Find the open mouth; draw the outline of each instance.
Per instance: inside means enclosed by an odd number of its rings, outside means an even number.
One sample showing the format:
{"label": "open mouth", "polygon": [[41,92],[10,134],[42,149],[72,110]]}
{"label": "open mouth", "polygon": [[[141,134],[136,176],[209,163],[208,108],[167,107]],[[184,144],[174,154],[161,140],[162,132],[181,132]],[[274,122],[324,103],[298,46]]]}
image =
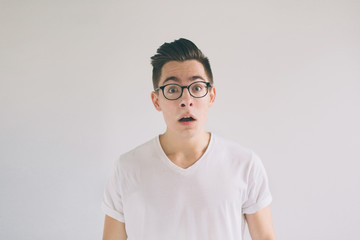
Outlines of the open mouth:
{"label": "open mouth", "polygon": [[181,122],[186,122],[195,121],[195,119],[191,117],[184,117],[178,120]]}

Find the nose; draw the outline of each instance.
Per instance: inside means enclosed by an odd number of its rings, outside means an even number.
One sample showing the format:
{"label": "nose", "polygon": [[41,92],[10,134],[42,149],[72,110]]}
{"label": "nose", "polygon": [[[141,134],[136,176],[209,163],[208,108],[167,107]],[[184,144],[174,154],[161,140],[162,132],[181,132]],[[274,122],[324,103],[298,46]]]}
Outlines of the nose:
{"label": "nose", "polygon": [[184,88],[183,91],[183,93],[180,99],[180,107],[184,108],[187,107],[192,107],[193,105],[193,98],[190,94],[187,88]]}

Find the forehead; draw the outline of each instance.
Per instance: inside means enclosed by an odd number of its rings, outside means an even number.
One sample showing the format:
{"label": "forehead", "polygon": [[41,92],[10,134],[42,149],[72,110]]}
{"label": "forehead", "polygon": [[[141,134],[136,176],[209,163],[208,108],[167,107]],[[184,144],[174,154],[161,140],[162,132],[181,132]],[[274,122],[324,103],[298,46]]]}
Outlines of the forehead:
{"label": "forehead", "polygon": [[195,77],[200,77],[207,81],[207,77],[203,66],[199,61],[195,60],[187,60],[182,62],[176,61],[170,61],[163,65],[161,72],[161,76],[160,78],[159,85],[161,85],[166,79],[173,78],[183,82],[187,81],[191,81],[195,79],[197,78]]}

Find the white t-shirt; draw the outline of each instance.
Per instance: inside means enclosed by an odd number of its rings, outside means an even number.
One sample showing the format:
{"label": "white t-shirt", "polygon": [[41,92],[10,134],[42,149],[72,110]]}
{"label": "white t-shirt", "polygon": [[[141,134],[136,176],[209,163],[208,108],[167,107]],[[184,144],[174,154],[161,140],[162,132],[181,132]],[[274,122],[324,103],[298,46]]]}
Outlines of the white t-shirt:
{"label": "white t-shirt", "polygon": [[102,210],[109,216],[124,223],[129,240],[223,240],[243,240],[245,225],[244,213],[250,214],[270,204],[272,199],[269,189],[267,175],[259,157],[252,151],[217,135],[211,134],[210,142],[203,156],[191,166],[185,169],[178,166],[168,159],[160,144],[158,136],[121,156],[115,163],[114,171],[109,177],[105,189]]}

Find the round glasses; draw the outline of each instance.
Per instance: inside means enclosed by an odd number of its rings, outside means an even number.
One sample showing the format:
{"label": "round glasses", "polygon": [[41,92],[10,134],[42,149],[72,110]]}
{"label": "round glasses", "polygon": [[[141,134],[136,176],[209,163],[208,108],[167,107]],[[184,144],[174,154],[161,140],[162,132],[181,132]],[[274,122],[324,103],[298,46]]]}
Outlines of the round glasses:
{"label": "round glasses", "polygon": [[163,94],[166,99],[171,100],[176,100],[180,98],[182,96],[184,87],[185,88],[187,88],[191,96],[195,98],[201,98],[206,96],[208,92],[208,88],[211,87],[211,83],[202,81],[196,81],[198,82],[194,82],[187,86],[183,86],[176,84],[167,84],[159,87],[154,90],[157,91],[161,89]]}

